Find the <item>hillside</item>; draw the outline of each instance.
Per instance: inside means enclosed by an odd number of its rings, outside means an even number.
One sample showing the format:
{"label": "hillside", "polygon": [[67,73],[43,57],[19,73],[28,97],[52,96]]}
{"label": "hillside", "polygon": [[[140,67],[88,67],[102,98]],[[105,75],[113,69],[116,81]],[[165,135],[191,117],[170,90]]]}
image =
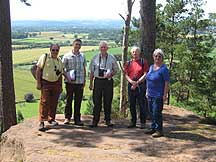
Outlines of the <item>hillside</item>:
{"label": "hillside", "polygon": [[[115,125],[114,129],[105,127],[101,122],[98,128],[90,128],[86,126],[82,127],[75,127],[74,125],[66,126],[62,124],[63,120],[63,115],[58,115],[57,118],[60,123],[60,125],[56,127],[48,127],[48,132],[41,132],[37,131],[37,118],[33,118],[13,127],[3,134],[0,149],[0,161],[3,162],[23,161],[30,162],[67,162],[71,161],[76,162],[135,162],[208,162],[215,162],[216,156],[216,126],[208,125],[199,123],[200,118],[191,112],[183,109],[170,106],[165,106],[164,113],[164,130],[165,136],[156,139],[144,134],[144,130],[138,128],[132,129],[125,128],[129,122],[126,120],[118,120],[114,121]],[[86,125],[90,124],[91,118],[92,117],[86,116],[83,119]]]}

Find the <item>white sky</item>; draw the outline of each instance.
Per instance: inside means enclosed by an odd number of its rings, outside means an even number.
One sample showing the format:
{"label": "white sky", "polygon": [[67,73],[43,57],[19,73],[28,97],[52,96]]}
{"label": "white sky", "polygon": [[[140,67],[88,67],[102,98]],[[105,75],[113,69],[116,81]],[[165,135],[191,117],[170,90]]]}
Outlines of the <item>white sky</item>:
{"label": "white sky", "polygon": [[[21,0],[10,0],[11,14],[11,20],[61,20],[84,19],[94,19],[92,20],[99,19],[121,19],[118,13],[121,13],[124,17],[126,9],[126,4],[127,0],[27,0],[33,6],[29,7],[19,1]],[[216,12],[215,6],[216,0],[207,0],[207,3],[204,9],[207,13],[212,12]],[[132,15],[139,18],[139,4],[140,0],[136,0],[133,9]],[[163,2],[166,0],[157,0],[157,4]]]}

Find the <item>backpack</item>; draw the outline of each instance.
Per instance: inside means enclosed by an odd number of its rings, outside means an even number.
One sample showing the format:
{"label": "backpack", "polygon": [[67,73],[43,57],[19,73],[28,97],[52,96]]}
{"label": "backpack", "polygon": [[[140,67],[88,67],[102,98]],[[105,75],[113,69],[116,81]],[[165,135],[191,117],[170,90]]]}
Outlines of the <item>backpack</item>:
{"label": "backpack", "polygon": [[[36,76],[37,64],[35,63],[31,68],[30,70],[32,75],[35,79],[36,80],[37,80]],[[48,55],[49,54],[45,53],[45,59],[41,70],[43,70],[43,69],[45,65],[46,60]]]}

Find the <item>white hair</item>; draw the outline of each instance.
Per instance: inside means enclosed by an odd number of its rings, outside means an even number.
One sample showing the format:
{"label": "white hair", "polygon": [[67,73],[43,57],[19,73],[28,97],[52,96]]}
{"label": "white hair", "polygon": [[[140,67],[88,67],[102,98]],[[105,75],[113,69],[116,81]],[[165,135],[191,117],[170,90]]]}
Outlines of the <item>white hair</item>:
{"label": "white hair", "polygon": [[134,46],[131,48],[131,52],[134,51],[138,50],[140,54],[140,48],[136,46]]}
{"label": "white hair", "polygon": [[102,41],[99,43],[99,47],[103,46],[101,45],[106,45],[108,48],[108,42],[106,41]]}
{"label": "white hair", "polygon": [[157,54],[160,54],[164,59],[164,53],[162,49],[157,48],[157,49],[154,50],[153,55],[153,56]]}

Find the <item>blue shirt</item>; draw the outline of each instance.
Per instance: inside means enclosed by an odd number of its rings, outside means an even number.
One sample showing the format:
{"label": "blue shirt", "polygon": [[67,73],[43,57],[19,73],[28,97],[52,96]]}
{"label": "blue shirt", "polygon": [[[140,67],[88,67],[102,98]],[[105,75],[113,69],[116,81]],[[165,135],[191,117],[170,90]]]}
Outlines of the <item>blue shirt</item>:
{"label": "blue shirt", "polygon": [[165,64],[162,64],[160,68],[156,70],[155,71],[152,64],[150,67],[149,72],[148,72],[146,77],[147,85],[147,93],[149,97],[154,97],[159,98],[163,97],[164,93],[165,81],[168,81],[168,83],[170,79],[169,72]]}

